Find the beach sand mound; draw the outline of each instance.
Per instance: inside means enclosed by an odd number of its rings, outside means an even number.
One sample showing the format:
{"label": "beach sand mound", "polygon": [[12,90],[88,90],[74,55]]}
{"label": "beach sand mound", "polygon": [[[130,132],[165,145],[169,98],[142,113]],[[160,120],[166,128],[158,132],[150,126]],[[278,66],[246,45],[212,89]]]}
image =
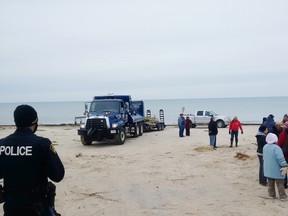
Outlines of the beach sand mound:
{"label": "beach sand mound", "polygon": [[235,156],[234,157],[240,160],[244,160],[244,161],[252,157],[250,157],[250,156],[242,152],[237,152]]}
{"label": "beach sand mound", "polygon": [[213,148],[209,146],[200,146],[202,147],[197,147],[193,149],[197,151],[200,152],[204,152],[213,151]]}

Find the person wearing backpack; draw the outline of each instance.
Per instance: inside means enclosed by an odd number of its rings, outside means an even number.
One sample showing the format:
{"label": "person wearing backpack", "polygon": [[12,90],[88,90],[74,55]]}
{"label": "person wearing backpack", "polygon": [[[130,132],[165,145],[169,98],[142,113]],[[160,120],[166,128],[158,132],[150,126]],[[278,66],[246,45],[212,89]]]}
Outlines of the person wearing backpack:
{"label": "person wearing backpack", "polygon": [[[278,142],[279,147],[281,147],[286,161],[288,164],[288,122],[285,122],[284,127],[283,125],[283,130],[280,132]],[[288,180],[287,182],[287,176],[286,174],[284,181],[284,187],[286,188],[288,187],[287,184]]]}

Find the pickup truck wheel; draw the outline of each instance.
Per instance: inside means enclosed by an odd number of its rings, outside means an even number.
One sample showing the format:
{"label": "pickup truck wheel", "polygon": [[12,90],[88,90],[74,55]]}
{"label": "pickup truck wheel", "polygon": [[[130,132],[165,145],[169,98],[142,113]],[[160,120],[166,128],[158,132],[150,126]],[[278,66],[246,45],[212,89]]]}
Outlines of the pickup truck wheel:
{"label": "pickup truck wheel", "polygon": [[81,137],[81,143],[84,145],[91,145],[92,144],[92,140],[87,137],[88,136],[81,135],[80,139]]}
{"label": "pickup truck wheel", "polygon": [[218,128],[222,128],[225,127],[225,124],[223,120],[218,120],[216,121],[217,125]]}
{"label": "pickup truck wheel", "polygon": [[121,128],[119,134],[118,133],[115,137],[115,142],[117,145],[121,145],[125,143],[126,137],[126,133],[124,128]]}

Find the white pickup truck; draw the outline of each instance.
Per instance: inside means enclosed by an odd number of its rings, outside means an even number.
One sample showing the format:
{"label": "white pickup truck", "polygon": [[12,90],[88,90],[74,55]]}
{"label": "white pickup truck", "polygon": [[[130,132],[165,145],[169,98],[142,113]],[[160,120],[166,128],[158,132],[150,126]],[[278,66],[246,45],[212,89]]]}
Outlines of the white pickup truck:
{"label": "white pickup truck", "polygon": [[214,119],[217,123],[218,128],[223,128],[227,127],[230,123],[231,119],[230,117],[224,115],[216,114],[215,112],[211,111],[201,110],[199,110],[194,113],[196,114],[184,114],[185,118],[186,117],[188,116],[192,121],[194,127],[196,127],[198,125],[208,125],[212,115],[214,118]]}

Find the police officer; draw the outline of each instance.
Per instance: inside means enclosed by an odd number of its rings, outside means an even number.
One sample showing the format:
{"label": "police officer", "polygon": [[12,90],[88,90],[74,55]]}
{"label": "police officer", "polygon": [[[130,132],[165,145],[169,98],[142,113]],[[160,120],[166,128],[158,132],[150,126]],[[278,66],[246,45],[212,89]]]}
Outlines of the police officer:
{"label": "police officer", "polygon": [[3,207],[4,211],[4,216],[17,216],[21,215],[34,216],[43,216],[60,215],[54,210],[55,186],[52,182],[48,181],[48,178],[55,182],[59,182],[63,179],[65,172],[64,167],[53,145],[49,139],[35,135],[38,125],[38,120],[37,113],[34,108],[28,105],[19,105],[14,112],[14,120],[17,128],[14,133],[0,140],[0,178],[3,178],[4,188],[4,203]]}

